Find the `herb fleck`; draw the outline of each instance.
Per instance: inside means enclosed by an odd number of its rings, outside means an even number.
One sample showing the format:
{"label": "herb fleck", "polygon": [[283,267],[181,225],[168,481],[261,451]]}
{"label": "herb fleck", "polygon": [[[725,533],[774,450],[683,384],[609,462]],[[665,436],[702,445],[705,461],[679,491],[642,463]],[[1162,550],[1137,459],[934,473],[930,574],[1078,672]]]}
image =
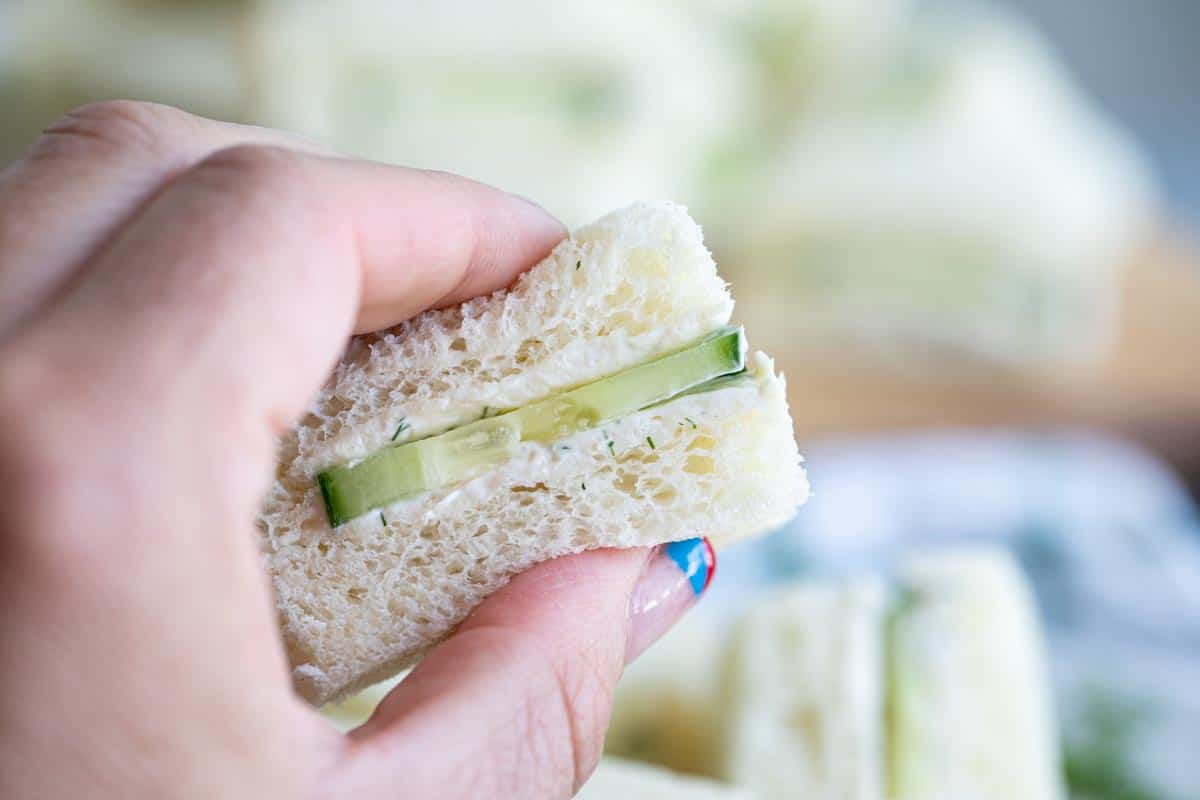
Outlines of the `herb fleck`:
{"label": "herb fleck", "polygon": [[577,260],[577,262],[575,266],[575,270],[578,271],[581,267],[581,260]]}
{"label": "herb fleck", "polygon": [[1146,728],[1153,725],[1159,711],[1145,698],[1117,694],[1105,687],[1093,686],[1085,688],[1078,714],[1066,737],[1063,759],[1067,783],[1072,795],[1100,800],[1166,800],[1167,796],[1141,768],[1135,756],[1138,741],[1144,738]]}
{"label": "herb fleck", "polygon": [[384,513],[380,510],[380,519],[383,526],[386,527],[388,526],[388,522]]}
{"label": "herb fleck", "polygon": [[697,426],[696,422],[689,417],[685,417],[685,419],[690,425],[693,430],[697,428]]}
{"label": "herb fleck", "polygon": [[402,417],[397,428],[391,438],[391,441],[395,441],[399,437],[401,433],[408,429],[409,426],[406,420],[406,418]]}
{"label": "herb fleck", "polygon": [[652,437],[647,435],[646,440],[651,449],[655,451],[656,447]]}
{"label": "herb fleck", "polygon": [[614,442],[610,440],[606,444],[607,448],[611,455],[615,457]]}
{"label": "herb fleck", "polygon": [[485,405],[483,408],[481,418],[485,419],[489,416],[490,406]]}
{"label": "herb fleck", "polygon": [[588,490],[587,489],[586,484],[585,482],[581,482],[581,489],[584,491]]}

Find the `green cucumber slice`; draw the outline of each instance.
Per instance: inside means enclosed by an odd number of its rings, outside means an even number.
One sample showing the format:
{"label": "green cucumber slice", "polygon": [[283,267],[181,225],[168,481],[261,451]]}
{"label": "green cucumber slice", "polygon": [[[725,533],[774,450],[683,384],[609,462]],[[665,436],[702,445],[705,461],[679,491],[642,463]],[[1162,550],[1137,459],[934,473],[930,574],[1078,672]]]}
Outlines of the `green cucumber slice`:
{"label": "green cucumber slice", "polygon": [[477,422],[433,437],[385,449],[352,467],[336,467],[318,474],[318,482],[331,524],[335,527],[359,515],[406,497],[467,480],[512,458],[520,442],[520,429],[500,417]]}
{"label": "green cucumber slice", "polygon": [[331,524],[336,527],[362,514],[412,496],[469,480],[513,458],[521,440],[548,443],[662,402],[721,377],[744,370],[744,335],[741,327],[727,326],[682,350],[529,405],[471,423],[428,438],[384,448],[352,466],[337,466],[316,476]]}

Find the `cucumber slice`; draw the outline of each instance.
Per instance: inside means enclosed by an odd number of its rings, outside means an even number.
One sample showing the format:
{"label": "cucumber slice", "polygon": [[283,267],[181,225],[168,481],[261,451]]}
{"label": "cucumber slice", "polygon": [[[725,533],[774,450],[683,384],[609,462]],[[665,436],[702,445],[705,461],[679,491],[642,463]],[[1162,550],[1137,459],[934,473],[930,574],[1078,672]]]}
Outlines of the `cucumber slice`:
{"label": "cucumber slice", "polygon": [[335,527],[361,514],[403,498],[469,479],[512,458],[520,442],[520,429],[509,421],[495,418],[481,421],[430,438],[400,445],[379,452],[353,467],[336,467],[318,474],[318,482],[330,521]]}
{"label": "cucumber slice", "polygon": [[351,466],[334,467],[316,476],[331,524],[335,527],[372,510],[421,493],[464,482],[513,458],[521,440],[548,443],[662,402],[715,379],[744,370],[744,335],[740,327],[726,326],[685,349],[535,403],[427,438],[386,448]]}

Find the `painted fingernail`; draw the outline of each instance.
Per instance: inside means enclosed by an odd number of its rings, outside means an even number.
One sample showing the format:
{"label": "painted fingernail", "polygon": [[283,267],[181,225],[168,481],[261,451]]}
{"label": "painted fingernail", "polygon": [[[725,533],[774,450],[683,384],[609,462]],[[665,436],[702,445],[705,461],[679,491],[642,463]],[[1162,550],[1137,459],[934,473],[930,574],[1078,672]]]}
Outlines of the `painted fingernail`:
{"label": "painted fingernail", "polygon": [[629,663],[660,637],[690,608],[694,605],[709,585],[715,572],[716,558],[711,544],[707,538],[694,538],[658,546],[647,562],[645,570],[634,590],[629,609],[630,626],[625,661]]}

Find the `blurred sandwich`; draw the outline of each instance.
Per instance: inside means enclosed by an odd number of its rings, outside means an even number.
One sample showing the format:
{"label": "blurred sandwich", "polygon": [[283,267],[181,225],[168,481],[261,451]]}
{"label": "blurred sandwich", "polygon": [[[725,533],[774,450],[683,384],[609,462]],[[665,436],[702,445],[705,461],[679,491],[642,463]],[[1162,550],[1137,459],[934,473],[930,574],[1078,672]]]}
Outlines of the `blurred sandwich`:
{"label": "blurred sandwich", "polygon": [[605,752],[617,757],[660,765],[678,772],[719,778],[721,754],[718,733],[723,723],[720,706],[715,700],[721,693],[721,674],[718,666],[724,657],[726,641],[719,628],[689,615],[631,664],[622,676],[605,741]]}
{"label": "blurred sandwich", "polygon": [[733,305],[696,225],[680,206],[642,204],[609,215],[566,240],[510,288],[447,310],[431,311],[393,329],[356,339],[305,419],[281,443],[279,471],[261,517],[262,537],[297,688],[314,703],[326,703],[395,674],[450,632],[477,603],[519,571],[555,556],[601,547],[630,547],[706,535],[719,545],[767,530],[787,520],[808,494],[780,378],[762,353],[747,355],[743,332],[727,325]]}
{"label": "blurred sandwich", "polygon": [[966,549],[920,553],[903,560],[891,578],[869,575],[849,579],[802,582],[761,596],[724,638],[695,631],[687,620],[646,655],[653,669],[635,663],[619,688],[605,752],[715,777],[745,790],[757,800],[1058,800],[1062,798],[1056,728],[1041,635],[1030,591],[1016,563],[1002,551]]}
{"label": "blurred sandwich", "polygon": [[739,624],[729,645],[723,777],[752,790],[761,800],[816,797],[832,800],[880,800],[885,779],[880,768],[884,744],[884,619],[886,607],[883,583],[873,577],[844,583],[800,585],[764,599]]}
{"label": "blurred sandwich", "polygon": [[875,76],[875,86],[852,102],[823,114],[797,117],[781,150],[708,189],[713,200],[702,212],[721,223],[711,226],[714,245],[742,300],[741,310],[767,333],[778,358],[827,356],[842,364],[850,354],[875,367],[963,372],[965,367],[1043,372],[1094,369],[1108,353],[1115,328],[1120,270],[1153,235],[1158,212],[1152,172],[1137,147],[1078,90],[1047,44],[1026,25],[1000,12],[948,12],[918,16],[897,31],[890,63]]}
{"label": "blurred sandwich", "polygon": [[889,612],[885,698],[887,796],[901,800],[939,800],[955,798],[1047,800],[1064,796],[1059,767],[1058,737],[1040,628],[1028,586],[1014,562],[995,554],[965,552],[910,557],[897,577],[899,594]]}
{"label": "blurred sandwich", "polygon": [[792,588],[755,607],[746,617],[731,648],[732,666],[728,675],[726,777],[763,800],[817,797],[844,800],[1055,800],[1064,796],[1058,766],[1057,737],[1040,632],[1028,587],[1015,564],[999,551],[949,552],[914,556],[903,562],[889,587],[873,578]]}
{"label": "blurred sandwich", "polygon": [[602,3],[554,0],[513,0],[503,3],[457,0],[399,4],[386,0],[259,0],[248,18],[245,51],[257,120],[267,125],[299,130],[361,157],[459,173],[536,199],[573,227],[640,198],[680,196],[709,143],[730,128],[740,106],[739,60],[676,4],[612,0]]}
{"label": "blurred sandwich", "polygon": [[144,100],[177,105],[197,114],[235,121],[247,120],[247,84],[240,51],[241,8],[251,0],[229,0],[217,3],[186,0],[16,0],[0,4],[0,91],[11,97],[0,132],[0,161],[19,152],[54,119],[87,102],[116,99]]}

